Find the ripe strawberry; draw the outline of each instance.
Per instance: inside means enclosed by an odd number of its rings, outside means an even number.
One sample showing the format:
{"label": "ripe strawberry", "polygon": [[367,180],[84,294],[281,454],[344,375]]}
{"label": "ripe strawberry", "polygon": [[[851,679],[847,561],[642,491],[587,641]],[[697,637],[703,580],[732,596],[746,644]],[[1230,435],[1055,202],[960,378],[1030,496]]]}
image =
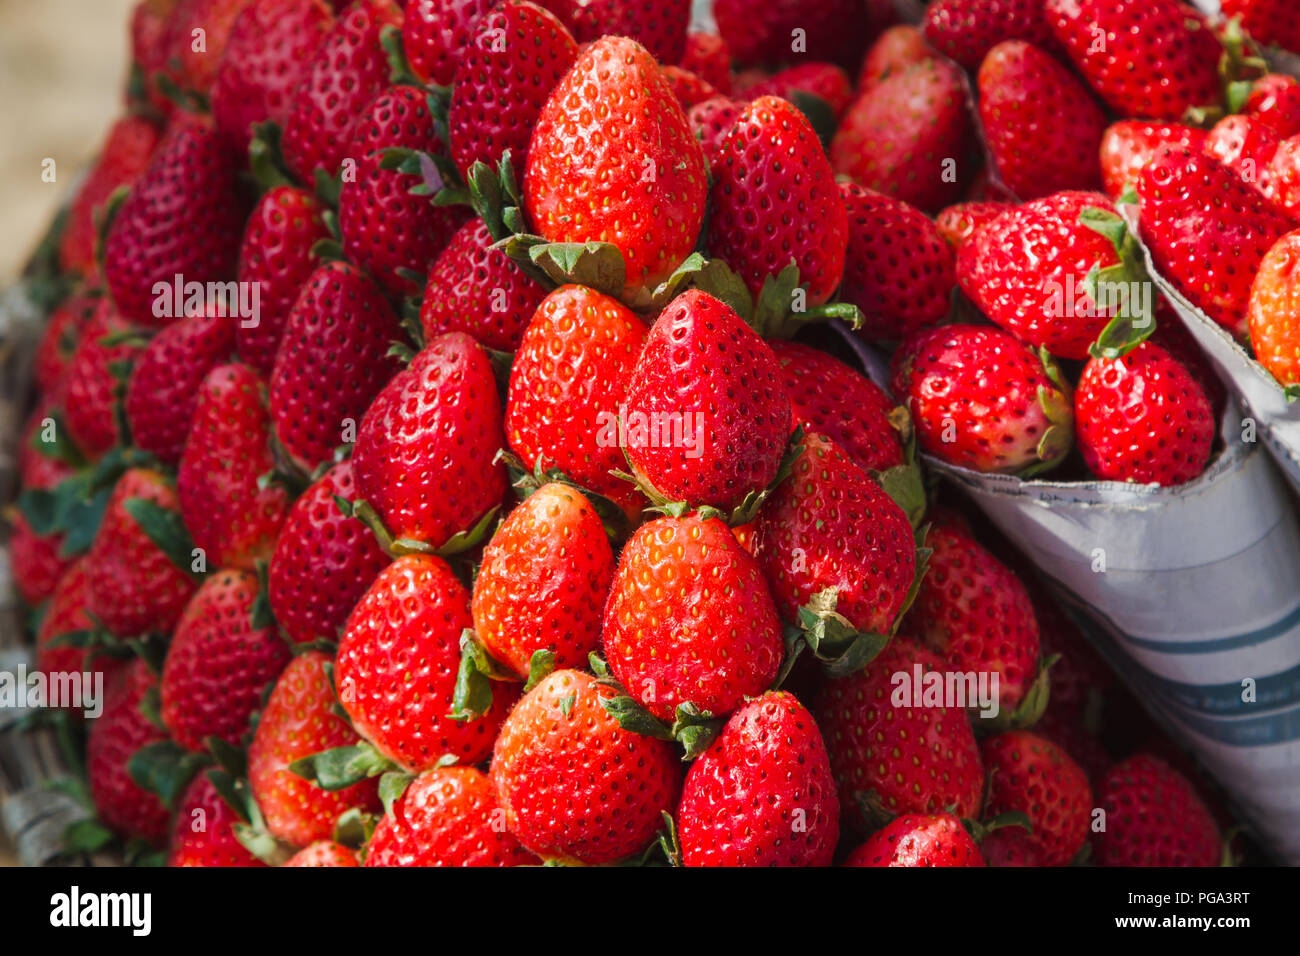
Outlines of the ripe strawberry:
{"label": "ripe strawberry", "polygon": [[986,865],[978,847],[960,821],[950,813],[943,812],[930,815],[911,813],[899,817],[873,835],[847,858],[844,865],[854,867],[982,867]]}
{"label": "ripe strawberry", "polygon": [[[816,306],[828,301],[844,273],[847,238],[847,214],[835,185],[834,174],[810,123],[793,104],[773,96],[762,96],[745,107],[725,139],[715,166],[707,240],[709,255],[724,259],[746,283],[756,299],[767,277],[779,273],[792,261],[798,267],[809,305]],[[760,196],[779,195],[781,202],[769,205]],[[801,215],[791,216],[790,209],[798,209]]]}
{"label": "ripe strawberry", "polygon": [[648,331],[639,317],[616,300],[580,285],[565,285],[543,298],[524,334],[510,373],[505,426],[510,447],[531,469],[543,458],[581,484],[616,501],[626,510],[637,513],[645,501],[631,485],[609,473],[627,467],[617,442],[602,439],[602,429],[611,419],[616,421]]}
{"label": "ripe strawberry", "polygon": [[284,863],[283,867],[356,867],[360,866],[354,851],[340,844],[327,840],[323,840],[312,844],[300,850]]}
{"label": "ripe strawberry", "polygon": [[660,67],[663,74],[683,110],[688,111],[697,104],[719,95],[716,89],[691,72],[676,66],[669,65]]}
{"label": "ripe strawberry", "polygon": [[836,173],[848,176],[861,185],[881,192],[931,213],[960,199],[972,134],[963,75],[957,67],[945,61],[924,60],[884,78],[861,94],[845,115],[831,145],[830,158]]}
{"label": "ripe strawberry", "polygon": [[[817,0],[811,4],[803,0],[774,0],[759,7],[741,0],[716,0],[713,11],[719,31],[736,61],[746,64],[768,64],[792,59],[794,53],[811,60],[825,60],[835,62],[847,68],[856,65],[872,35],[873,24],[867,4],[845,0]],[[792,40],[796,35],[804,41],[802,48],[796,49]]]}
{"label": "ripe strawberry", "polygon": [[278,626],[295,643],[337,639],[353,607],[389,560],[371,533],[358,519],[344,515],[336,505],[335,496],[350,500],[356,498],[352,463],[344,460],[331,468],[304,491],[292,506],[277,539],[268,577],[268,595]]}
{"label": "ripe strawberry", "polygon": [[999,179],[1011,192],[1027,200],[1068,189],[1091,190],[1100,185],[1099,149],[1107,118],[1084,85],[1050,55],[1024,41],[1012,40],[995,45],[981,65],[978,77],[980,113],[986,142]]}
{"label": "ripe strawberry", "polygon": [[192,423],[180,461],[177,486],[181,513],[195,546],[203,550],[208,567],[231,567],[250,571],[258,560],[269,558],[288,506],[285,490],[275,482],[259,489],[258,478],[275,467],[269,445],[270,419],[265,407],[264,386],[252,370],[238,363],[215,367],[203,381]]}
{"label": "ripe strawberry", "polygon": [[839,834],[839,805],[825,745],[810,713],[790,693],[776,690],[746,703],[733,714],[715,741],[689,768],[676,816],[684,866],[829,866]]}
{"label": "ripe strawberry", "polygon": [[990,780],[985,814],[991,817],[1009,811],[1018,811],[1028,815],[1032,828],[1025,838],[1041,853],[1045,866],[1062,866],[1069,863],[1088,839],[1092,794],[1083,771],[1064,751],[1045,739],[1026,731],[1009,731],[984,741],[980,750]]}
{"label": "ripe strawberry", "polygon": [[725,96],[714,96],[692,106],[687,113],[688,122],[695,137],[699,140],[710,171],[716,176],[718,164],[723,156],[723,145],[730,131],[745,108],[745,103]]}
{"label": "ripe strawberry", "polygon": [[8,519],[9,529],[8,549],[14,584],[20,597],[31,607],[36,607],[53,593],[59,581],[72,563],[72,558],[62,553],[64,534],[38,535],[21,512],[16,510]]}
{"label": "ripe strawberry", "polygon": [[940,706],[914,706],[905,690],[892,678],[899,673],[914,679],[916,667],[923,672],[943,672],[949,667],[942,658],[904,638],[896,637],[866,666],[851,676],[827,680],[819,691],[813,711],[824,736],[833,771],[838,783],[842,811],[861,825],[864,803],[892,814],[950,812],[960,817],[974,817],[980,810],[983,777],[979,752],[969,721],[961,708]]}
{"label": "ripe strawberry", "polygon": [[808,434],[790,477],[779,486],[759,516],[759,551],[766,576],[783,619],[796,622],[798,609],[827,588],[838,589],[836,611],[861,631],[889,633],[915,575],[915,547],[911,527],[902,509],[831,441],[817,434]]}
{"label": "ripe strawberry", "polygon": [[1248,116],[1234,114],[1224,118],[1214,126],[1206,137],[1202,147],[1204,151],[1237,174],[1242,180],[1259,188],[1267,195],[1270,182],[1270,163],[1283,140],[1269,126],[1254,121]]}
{"label": "ripe strawberry", "polygon": [[1300,52],[1300,23],[1296,22],[1294,8],[1284,0],[1224,0],[1221,4],[1223,17],[1230,19],[1240,17],[1242,29],[1260,44],[1277,46],[1292,52]]}
{"label": "ripe strawberry", "polygon": [[848,215],[848,243],[843,281],[838,298],[859,305],[865,320],[860,334],[871,340],[895,340],[922,327],[935,324],[947,316],[956,283],[953,252],[928,217],[906,203],[850,182],[838,184]]}
{"label": "ripe strawberry", "polygon": [[971,70],[977,70],[988,52],[1001,43],[1008,40],[1025,41],[1040,49],[1049,49],[1056,43],[1044,17],[1042,0],[939,0],[927,9],[923,30],[925,38],[935,49]]}
{"label": "ripe strawberry", "polygon": [[1300,133],[1300,81],[1289,75],[1277,73],[1269,73],[1255,81],[1241,111],[1257,122],[1268,127],[1285,139]]}
{"label": "ripe strawberry", "polygon": [[149,720],[141,708],[146,693],[157,684],[156,678],[142,659],[136,659],[107,685],[101,716],[91,723],[86,752],[88,786],[98,820],[125,838],[140,838],[154,846],[161,846],[167,839],[170,811],[154,793],[142,789],[128,773],[128,761],[142,747],[166,740],[166,733]]}
{"label": "ripe strawberry", "polygon": [[283,128],[291,110],[292,96],[310,70],[316,51],[324,37],[334,26],[334,16],[323,0],[260,0],[245,7],[233,23],[213,86],[211,104],[215,124],[242,151],[247,149],[253,125],[271,120]]}
{"label": "ripe strawberry", "polygon": [[1030,835],[1025,829],[1018,827],[1005,827],[992,832],[979,844],[979,851],[989,867],[1040,867],[1044,866],[1042,854],[1032,842]]}
{"label": "ripe strawberry", "polygon": [[467,334],[453,332],[434,339],[375,398],[360,424],[352,460],[358,491],[375,509],[395,538],[412,538],[439,547],[458,532],[470,530],[484,514],[499,503],[506,488],[504,467],[493,460],[503,444],[500,403],[489,359]]}
{"label": "ripe strawberry", "polygon": [[528,678],[532,655],[543,648],[552,651],[558,668],[581,667],[600,642],[603,610],[614,572],[614,557],[600,517],[583,495],[571,487],[555,482],[543,486],[509,514],[485,549],[473,587],[472,608],[476,633],[491,655],[523,678]]}
{"label": "ripe strawberry", "polygon": [[258,202],[249,218],[240,249],[237,279],[249,287],[258,289],[259,312],[252,323],[238,322],[235,333],[239,357],[262,375],[269,376],[274,368],[276,355],[290,311],[300,291],[319,263],[310,253],[315,243],[331,236],[322,219],[323,208],[310,192],[289,186],[279,186],[268,191]]}
{"label": "ripe strawberry", "polygon": [[205,314],[183,317],[160,331],[136,360],[127,389],[125,408],[134,444],[168,464],[179,462],[197,404],[199,387],[211,369],[229,360],[234,347],[236,319],[220,315],[210,305]]}
{"label": "ripe strawberry", "polygon": [[[176,86],[205,96],[209,95],[219,69],[234,23],[245,6],[254,0],[179,0],[168,20],[165,42],[167,53],[165,71]],[[196,43],[196,30],[202,37],[202,44]]]}
{"label": "ripe strawberry", "polygon": [[1220,858],[1220,833],[1213,817],[1189,781],[1159,758],[1148,754],[1138,754],[1115,766],[1101,783],[1097,801],[1105,812],[1105,829],[1098,833],[1095,842],[1096,862],[1103,866],[1215,866]]}
{"label": "ripe strawberry", "polygon": [[827,105],[836,119],[840,118],[852,102],[853,90],[848,74],[836,64],[821,62],[807,62],[781,71],[747,89],[744,94],[752,99],[770,95],[780,97],[794,102],[798,94],[810,95],[819,99]]}
{"label": "ripe strawberry", "polygon": [[[1287,213],[1291,219],[1300,221],[1300,135],[1280,141],[1272,152],[1265,167],[1257,178],[1261,181],[1264,194]],[[1266,134],[1264,144],[1259,147],[1261,155],[1267,153],[1269,140]],[[1252,181],[1243,175],[1247,182]]]}
{"label": "ripe strawberry", "polygon": [[651,3],[640,0],[542,0],[541,4],[560,19],[580,44],[587,44],[607,36],[628,37],[647,49],[660,64],[677,64],[684,56],[688,23],[691,18],[691,0],[667,0]]}
{"label": "ripe strawberry", "polygon": [[857,79],[857,87],[860,95],[887,77],[903,71],[910,65],[934,58],[934,51],[918,28],[910,24],[898,24],[885,30],[870,47],[863,59]]}
{"label": "ripe strawberry", "polygon": [[597,865],[621,860],[643,850],[655,836],[663,813],[673,810],[681,786],[682,768],[670,743],[623,729],[603,703],[616,692],[582,671],[556,670],[524,696],[502,725],[493,750],[490,775],[508,829],[524,847],[545,859]]}
{"label": "ripe strawberry", "polygon": [[426,340],[448,332],[457,331],[468,333],[487,348],[512,352],[518,349],[526,327],[547,292],[546,288],[519,268],[504,252],[492,249],[493,239],[484,221],[476,218],[461,226],[430,268],[420,308],[420,319]]}
{"label": "ripe strawberry", "polygon": [[1044,13],[1051,29],[1089,85],[1120,115],[1178,122],[1190,108],[1216,105],[1222,102],[1217,70],[1222,48],[1208,23],[1176,0],[1045,0]]}
{"label": "ripe strawberry", "polygon": [[382,754],[413,773],[433,768],[448,753],[464,765],[479,763],[491,751],[492,742],[515,693],[511,684],[492,681],[492,706],[477,719],[460,721],[450,716],[461,653],[457,642],[463,630],[472,626],[469,594],[442,559],[431,555],[410,555],[397,559],[378,575],[349,617],[335,665],[335,679],[341,701],[357,731]]}
{"label": "ripe strawberry", "polygon": [[538,862],[505,827],[505,815],[498,806],[491,782],[481,771],[472,767],[445,767],[430,769],[414,779],[394,805],[392,814],[382,817],[367,846],[365,866],[507,866],[530,865]]}
{"label": "ripe strawberry", "polygon": [[569,73],[555,87],[537,119],[523,179],[524,209],[539,234],[554,242],[608,241],[619,247],[626,265],[625,296],[651,290],[669,276],[694,248],[704,219],[707,179],[703,155],[661,70],[644,48],[628,38],[608,37],[595,41],[580,54]]}
{"label": "ripe strawberry", "polygon": [[115,368],[129,367],[141,352],[141,344],[126,339],[115,344],[106,344],[106,338],[127,332],[128,326],[107,297],[100,300],[93,314],[82,329],[79,341],[68,366],[63,404],[65,424],[69,435],[83,455],[92,460],[97,459],[120,441],[115,410],[120,380],[114,372]]}
{"label": "ripe strawberry", "polygon": [[169,479],[158,472],[137,468],[126,471],[115,486],[89,552],[87,608],[113,634],[126,638],[150,632],[170,633],[196,589],[193,581],[156,542],[131,510],[133,499],[148,501],[177,521],[177,495]]}
{"label": "ripe strawberry", "polygon": [[1039,629],[1027,591],[1017,576],[958,525],[945,523],[932,526],[925,543],[932,551],[928,568],[903,629],[945,657],[954,670],[998,675],[998,708],[1011,713],[1020,704],[1035,677],[1040,648]]}
{"label": "ripe strawberry", "polygon": [[976,201],[955,204],[944,209],[935,219],[935,228],[958,253],[962,247],[981,227],[1014,207],[1014,204],[1000,201]]}
{"label": "ripe strawberry", "polygon": [[660,719],[671,720],[679,705],[691,703],[717,717],[730,713],[747,698],[761,694],[776,677],[783,654],[781,623],[757,561],[743,550],[723,521],[692,516],[660,518],[640,526],[623,548],[605,609],[603,640],[611,671],[633,697]]}
{"label": "ripe strawberry", "polygon": [[1300,231],[1293,231],[1280,238],[1263,259],[1253,283],[1248,312],[1250,342],[1257,360],[1285,387],[1300,381],[1300,329],[1294,320],[1300,301]]}
{"label": "ripe strawberry", "polygon": [[71,294],[56,306],[51,312],[32,358],[32,373],[38,391],[42,396],[60,400],[67,380],[67,373],[83,330],[92,318],[99,303],[99,297],[91,292],[78,291]]}
{"label": "ripe strawberry", "polygon": [[127,98],[130,105],[147,105],[165,117],[174,109],[174,103],[158,90],[156,80],[165,67],[168,54],[167,45],[168,21],[176,5],[176,0],[138,0],[132,11],[129,28],[132,80],[139,79],[138,95],[128,84]]}
{"label": "ripe strawberry", "polygon": [[[87,603],[88,559],[84,555],[72,562],[57,581],[47,606],[41,617],[35,644],[35,662],[37,670],[48,675],[58,673],[83,672],[91,662],[85,650],[65,642],[55,643],[56,639],[71,632],[94,629],[94,623],[86,612]],[[110,659],[99,656],[98,661],[103,662]]]}
{"label": "ripe strawberry", "polygon": [[1164,147],[1200,153],[1208,136],[1204,130],[1176,123],[1159,123],[1136,120],[1121,120],[1108,127],[1101,141],[1101,166],[1105,192],[1116,200],[1128,186],[1136,184],[1140,172],[1155,156]]}
{"label": "ripe strawberry", "polygon": [[329,749],[357,744],[359,737],[333,710],[336,700],[328,670],[332,658],[321,651],[310,651],[294,658],[280,675],[260,714],[248,755],[248,783],[271,835],[299,848],[330,837],[339,816],[353,807],[369,812],[379,812],[378,781],[371,778],[340,790],[324,790],[287,769],[296,760]]}
{"label": "ripe strawberry", "polygon": [[1071,450],[1074,414],[1070,392],[1054,366],[1029,346],[1000,329],[959,324],[924,331],[905,342],[893,359],[892,392],[909,410],[921,448],[948,463],[981,471],[1016,474],[1055,466]]}
{"label": "ripe strawberry", "polygon": [[1079,447],[1090,470],[1103,479],[1174,486],[1186,483],[1201,474],[1208,460],[1216,432],[1212,408],[1206,394],[1189,372],[1160,346],[1147,341],[1123,357],[1111,360],[1096,358],[1090,360],[1081,377],[1074,398]]}
{"label": "ripe strawberry", "polygon": [[679,62],[682,68],[688,70],[712,86],[723,95],[729,95],[731,91],[731,56],[725,40],[717,33],[691,30],[686,34],[685,49]]}
{"label": "ripe strawberry", "polygon": [[333,177],[346,155],[355,118],[388,84],[390,67],[378,36],[385,25],[402,26],[402,9],[392,0],[359,0],[348,7],[315,51],[310,70],[292,94],[289,115],[285,122],[282,145],[285,162],[300,182],[311,184],[318,168]]}
{"label": "ripe strawberry", "polygon": [[204,751],[208,736],[215,736],[235,746],[249,729],[251,716],[261,705],[265,686],[276,679],[290,659],[290,651],[273,626],[255,626],[253,611],[259,588],[257,578],[248,572],[224,569],[206,580],[186,606],[176,628],[166,656],[161,683],[161,718],[175,741],[191,751]]}
{"label": "ripe strawberry", "polygon": [[233,831],[240,818],[218,793],[206,774],[200,774],[191,782],[182,795],[172,828],[167,867],[258,867],[266,865],[250,853],[237,839]]}
{"label": "ripe strawberry", "polygon": [[396,316],[377,286],[362,272],[346,262],[329,262],[319,267],[306,282],[288,316],[269,387],[269,407],[275,433],[292,463],[308,474],[319,464],[329,460],[335,448],[346,442],[374,398],[402,367],[388,352],[392,343],[403,336]]}
{"label": "ripe strawberry", "polygon": [[402,30],[403,48],[410,69],[423,83],[451,87],[458,66],[470,43],[478,20],[494,7],[491,0],[408,0]]}

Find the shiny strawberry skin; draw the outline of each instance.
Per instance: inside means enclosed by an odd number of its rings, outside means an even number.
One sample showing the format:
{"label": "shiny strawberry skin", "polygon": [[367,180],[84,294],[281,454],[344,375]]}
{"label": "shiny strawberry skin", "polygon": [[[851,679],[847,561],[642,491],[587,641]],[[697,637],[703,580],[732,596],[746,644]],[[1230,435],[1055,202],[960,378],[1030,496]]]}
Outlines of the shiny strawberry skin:
{"label": "shiny strawberry skin", "polygon": [[125,332],[128,327],[116,310],[111,300],[106,297],[101,299],[94,313],[85,325],[68,367],[63,405],[65,423],[68,433],[82,454],[92,461],[101,456],[120,441],[114,409],[119,382],[112,370],[113,365],[135,361],[142,349],[137,343],[121,342],[115,345],[105,345],[103,340],[108,336]]}
{"label": "shiny strawberry skin", "polygon": [[694,136],[698,139],[710,170],[716,175],[717,166],[723,155],[722,147],[730,131],[745,108],[744,102],[725,96],[715,96],[695,104],[688,110],[687,118]]}
{"label": "shiny strawberry skin", "polygon": [[1269,73],[1257,80],[1241,111],[1285,138],[1300,134],[1300,81],[1286,74]]}
{"label": "shiny strawberry skin", "polygon": [[1044,17],[1042,0],[939,0],[926,10],[923,30],[926,40],[939,52],[951,58],[970,70],[977,70],[987,53],[1001,42],[1009,40],[1027,41],[1040,48],[1048,49],[1056,43]]}
{"label": "shiny strawberry skin", "polygon": [[844,865],[854,867],[981,867],[986,865],[979,848],[958,819],[949,813],[913,814],[902,815],[874,834],[847,858]]}
{"label": "shiny strawberry skin", "polygon": [[1202,147],[1205,152],[1235,172],[1242,179],[1268,193],[1269,166],[1283,141],[1270,127],[1247,116],[1235,114],[1221,119],[1209,132]]}
{"label": "shiny strawberry skin", "polygon": [[347,847],[329,840],[321,840],[302,849],[281,865],[287,867],[356,867],[360,866],[355,852]]}
{"label": "shiny strawberry skin", "polygon": [[[1300,135],[1283,140],[1272,147],[1269,133],[1259,137],[1264,142],[1256,144],[1256,158],[1267,154],[1268,160],[1261,174],[1251,169],[1266,196],[1285,211],[1293,221],[1300,221]],[[1243,172],[1243,178],[1248,182],[1253,181]]]}
{"label": "shiny strawberry skin", "polygon": [[181,796],[172,828],[167,867],[258,867],[266,865],[251,854],[235,837],[233,827],[242,821],[219,794],[205,773],[200,773],[189,785]]}
{"label": "shiny strawberry skin", "polygon": [[1070,862],[1088,839],[1090,814],[1093,806],[1092,793],[1082,769],[1060,748],[1038,735],[1025,731],[1010,731],[985,740],[980,750],[990,782],[986,815],[993,817],[1008,811],[1019,811],[1027,815],[1033,828],[1026,838],[1042,855],[1045,866],[1063,866]]}
{"label": "shiny strawberry skin", "polygon": [[1106,776],[1099,787],[1098,804],[1106,812],[1106,828],[1096,835],[1094,846],[1096,862],[1102,866],[1215,866],[1220,860],[1220,833],[1213,817],[1189,781],[1159,758],[1146,754],[1138,754],[1115,766]]}
{"label": "shiny strawberry skin", "polygon": [[1207,138],[1206,131],[1177,123],[1164,123],[1136,120],[1121,120],[1108,127],[1101,141],[1101,165],[1105,192],[1114,199],[1118,198],[1129,185],[1135,185],[1140,172],[1163,147],[1200,152]]}
{"label": "shiny strawberry skin", "polygon": [[492,0],[409,0],[406,6],[402,34],[404,51],[411,70],[422,82],[451,87],[459,64],[472,39],[477,21],[494,7]]}
{"label": "shiny strawberry skin", "polygon": [[1300,382],[1300,332],[1294,319],[1300,309],[1300,230],[1285,234],[1267,253],[1254,279],[1248,309],[1249,337],[1256,359],[1284,386]]}
{"label": "shiny strawberry skin", "polygon": [[935,219],[935,227],[954,250],[959,252],[963,245],[981,228],[1008,210],[1015,208],[1015,204],[999,201],[973,201],[955,204],[944,209]]}

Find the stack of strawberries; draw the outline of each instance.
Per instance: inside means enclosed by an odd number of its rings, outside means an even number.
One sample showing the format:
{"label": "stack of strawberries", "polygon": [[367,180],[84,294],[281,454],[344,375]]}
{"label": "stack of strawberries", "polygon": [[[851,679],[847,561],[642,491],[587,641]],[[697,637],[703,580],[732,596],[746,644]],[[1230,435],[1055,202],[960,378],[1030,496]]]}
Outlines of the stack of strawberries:
{"label": "stack of strawberries", "polygon": [[[880,0],[715,0],[716,32],[691,32],[688,0],[140,0],[134,11],[128,104],[69,208],[50,267],[62,291],[35,360],[38,399],[24,434],[11,549],[42,672],[103,675],[103,715],[46,714],[86,740],[87,793],[97,818],[68,832],[68,852],[118,845],[131,859],[183,865],[469,865],[659,863],[678,865],[1214,865],[1225,814],[1194,769],[1143,716],[1023,563],[958,499],[935,500],[916,451],[975,470],[1179,485],[1199,476],[1214,452],[1224,392],[1144,270],[1142,247],[1196,306],[1243,337],[1285,384],[1297,380],[1300,232],[1300,85],[1263,69],[1254,40],[1300,47],[1246,0],[1216,25],[1175,0],[937,0],[918,29]],[[828,320],[893,356],[891,395],[851,366]]]}

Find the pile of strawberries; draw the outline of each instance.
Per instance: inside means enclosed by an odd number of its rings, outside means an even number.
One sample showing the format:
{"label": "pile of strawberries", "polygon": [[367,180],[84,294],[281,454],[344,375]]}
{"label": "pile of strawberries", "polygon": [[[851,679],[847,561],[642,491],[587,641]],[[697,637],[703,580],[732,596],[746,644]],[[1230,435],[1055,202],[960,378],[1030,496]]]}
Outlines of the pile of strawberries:
{"label": "pile of strawberries", "polygon": [[[1211,317],[1249,340],[1282,382],[1294,381],[1300,194],[1300,85],[1265,71],[1252,39],[1300,48],[1263,2],[1224,4],[1245,18],[1216,25],[1175,0],[937,0],[918,29],[880,0],[715,0],[716,33],[691,31],[688,0],[140,0],[134,11],[128,105],[68,209],[46,268],[61,295],[35,357],[36,405],[21,441],[21,486],[9,543],[43,673],[99,672],[108,688],[102,717],[46,713],[84,746],[92,819],[69,830],[68,852],[105,848],[174,865],[464,865],[666,863],[677,865],[1215,865],[1228,819],[1192,766],[1151,724],[1024,565],[967,507],[924,480],[916,452],[980,471],[1181,485],[1202,473],[1213,452],[1225,393],[1145,271],[1140,239],[1163,274]],[[891,395],[858,371],[828,322],[893,356]],[[990,700],[953,696],[990,678]]]}

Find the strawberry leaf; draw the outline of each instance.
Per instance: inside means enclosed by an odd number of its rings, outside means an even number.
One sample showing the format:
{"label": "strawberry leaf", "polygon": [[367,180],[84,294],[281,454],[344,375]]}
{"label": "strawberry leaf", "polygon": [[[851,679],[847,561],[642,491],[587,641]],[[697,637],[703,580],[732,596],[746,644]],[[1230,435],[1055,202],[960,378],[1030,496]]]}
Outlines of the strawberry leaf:
{"label": "strawberry leaf", "polygon": [[202,578],[192,571],[192,565],[194,544],[179,513],[162,507],[150,499],[132,498],[126,500],[123,507],[153,544],[161,551],[175,567],[193,579]]}
{"label": "strawberry leaf", "polygon": [[203,754],[197,754],[186,750],[172,740],[164,740],[145,746],[132,755],[127,764],[128,774],[138,786],[158,796],[165,806],[171,807],[197,771],[209,763],[209,758]]}
{"label": "strawberry leaf", "polygon": [[379,779],[378,793],[386,816],[393,817],[393,806],[401,797],[415,778],[414,774],[402,771],[390,771],[383,774]]}
{"label": "strawberry leaf", "polygon": [[288,770],[298,776],[313,782],[323,789],[331,791],[342,790],[370,777],[375,777],[392,770],[401,770],[396,764],[381,754],[371,745],[363,741],[359,744],[331,749],[301,758],[289,764]]}
{"label": "strawberry leaf", "polygon": [[528,250],[528,259],[556,285],[575,284],[583,285],[613,297],[622,296],[626,281],[626,265],[621,251],[611,242],[558,242],[533,245]]}
{"label": "strawberry leaf", "polygon": [[556,666],[556,658],[554,652],[548,649],[540,648],[534,652],[530,659],[529,671],[527,679],[523,689],[524,694],[530,691],[553,672]]}
{"label": "strawberry leaf", "polygon": [[673,739],[684,747],[684,760],[694,760],[709,747],[721,731],[725,723],[725,719],[715,718],[710,712],[700,710],[697,705],[689,702],[677,706],[675,713],[675,718],[670,730]]}

